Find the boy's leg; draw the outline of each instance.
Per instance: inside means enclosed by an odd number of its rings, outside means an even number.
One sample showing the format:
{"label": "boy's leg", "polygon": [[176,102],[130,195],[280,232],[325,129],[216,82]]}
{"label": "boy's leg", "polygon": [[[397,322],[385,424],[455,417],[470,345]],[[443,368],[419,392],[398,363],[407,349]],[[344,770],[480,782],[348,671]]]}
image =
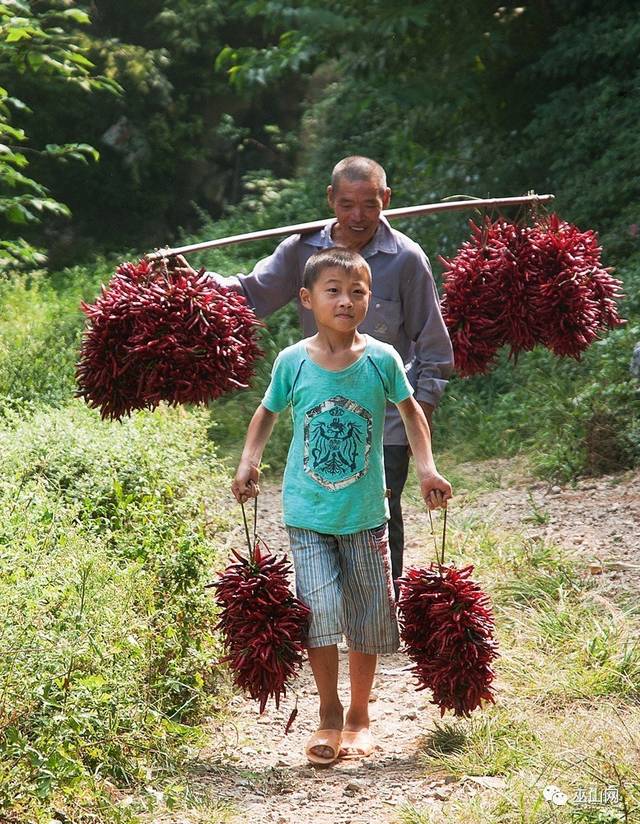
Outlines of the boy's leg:
{"label": "boy's leg", "polygon": [[392,445],[384,447],[384,461],[386,485],[392,495],[389,499],[390,519],[388,524],[389,534],[389,542],[391,554],[392,574],[395,596],[397,600],[399,588],[395,581],[402,575],[403,569],[404,537],[404,528],[401,501],[402,492],[407,479],[409,464],[409,450],[407,446]]}
{"label": "boy's leg", "polygon": [[[319,730],[343,730],[343,709],[337,693],[338,669],[338,658],[337,643],[342,639],[341,610],[342,595],[341,574],[338,558],[338,545],[334,536],[317,533],[311,530],[288,527],[291,550],[295,570],[297,595],[311,610],[310,625],[306,643],[307,652],[319,695]],[[311,752],[322,758],[331,758],[338,755],[328,747],[320,745],[311,747]]]}
{"label": "boy's leg", "polygon": [[[320,704],[319,713],[319,730],[341,730],[343,726],[343,708],[339,698],[337,689],[338,677],[338,650],[336,644],[329,646],[307,648],[308,657],[318,691]],[[312,752],[323,758],[330,758],[337,754],[328,747],[320,745],[312,747]]]}
{"label": "boy's leg", "polygon": [[399,640],[386,524],[376,529],[339,537],[340,557],[343,574],[343,624],[349,647],[351,699],[345,722],[342,749],[347,754],[370,754],[373,745],[369,732],[368,706],[375,672],[378,654],[395,652],[399,645]]}
{"label": "boy's leg", "polygon": [[369,727],[369,716],[368,712],[370,696],[376,669],[377,655],[350,650],[349,659],[350,687],[351,691],[349,708],[344,726],[344,730],[358,731]]}

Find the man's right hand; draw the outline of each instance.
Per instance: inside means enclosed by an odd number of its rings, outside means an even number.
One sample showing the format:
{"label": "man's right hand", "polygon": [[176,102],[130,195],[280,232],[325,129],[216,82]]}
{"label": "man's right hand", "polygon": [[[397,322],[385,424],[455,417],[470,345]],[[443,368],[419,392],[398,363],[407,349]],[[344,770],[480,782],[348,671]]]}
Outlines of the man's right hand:
{"label": "man's right hand", "polygon": [[176,255],[174,259],[175,263],[174,266],[174,270],[184,275],[193,275],[198,274],[182,255]]}

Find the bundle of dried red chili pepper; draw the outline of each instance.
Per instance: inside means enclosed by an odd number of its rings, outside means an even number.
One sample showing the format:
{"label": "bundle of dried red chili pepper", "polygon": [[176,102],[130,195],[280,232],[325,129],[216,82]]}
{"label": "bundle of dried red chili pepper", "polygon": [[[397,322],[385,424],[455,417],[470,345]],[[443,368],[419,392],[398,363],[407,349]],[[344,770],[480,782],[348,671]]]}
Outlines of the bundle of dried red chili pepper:
{"label": "bundle of dried red chili pepper", "polygon": [[285,557],[278,558],[267,551],[262,551],[257,541],[249,558],[233,552],[238,561],[230,565],[213,585],[216,590],[216,601],[221,611],[218,625],[228,654],[224,660],[228,662],[233,673],[236,686],[259,702],[260,714],[264,711],[269,697],[274,696],[276,708],[303,662],[303,645],[308,629],[309,608],[292,594],[287,577],[292,567]]}
{"label": "bundle of dried red chili pepper", "polygon": [[151,264],[144,259],[137,264],[125,263],[119,266],[113,278],[93,305],[81,304],[89,320],[77,369],[78,393],[90,406],[100,409],[102,418],[119,419],[137,409],[154,409],[162,400],[174,405],[184,403],[205,403],[235,389],[247,387],[257,358],[262,354],[256,342],[257,319],[244,298],[233,291],[220,287],[202,270],[189,276],[174,272],[161,262]]}
{"label": "bundle of dried red chili pepper", "polygon": [[427,688],[432,691],[434,704],[440,707],[442,717],[448,708],[457,716],[467,716],[485,700],[495,703],[492,682],[495,676],[491,664],[498,654],[496,641],[493,636],[494,622],[489,598],[470,577],[474,567],[470,565],[459,570],[452,566],[445,566],[442,559],[426,568],[412,567],[399,579],[400,591],[398,613],[401,636],[406,651],[413,663],[412,671],[416,677],[419,691]]}
{"label": "bundle of dried red chili pepper", "polygon": [[519,226],[502,219],[491,221],[488,217],[480,227],[471,221],[472,236],[451,260],[441,258],[445,268],[442,305],[443,315],[452,339],[457,370],[463,376],[486,372],[491,366],[500,347],[508,343],[512,357],[541,343],[558,355],[568,355],[577,359],[602,331],[622,323],[615,304],[621,296],[621,282],[611,276],[611,269],[602,266],[597,236],[592,230],[582,231],[552,215],[532,226]]}
{"label": "bundle of dried red chili pepper", "polygon": [[581,232],[576,226],[560,220],[556,215],[551,215],[546,223],[532,227],[529,238],[530,256],[527,265],[532,276],[539,281],[533,301],[533,310],[544,318],[541,342],[559,356],[570,356],[578,359],[583,351],[597,338],[599,331],[624,324],[618,313],[616,302],[621,298],[621,281],[611,276],[612,268],[602,266],[597,234],[592,230]]}

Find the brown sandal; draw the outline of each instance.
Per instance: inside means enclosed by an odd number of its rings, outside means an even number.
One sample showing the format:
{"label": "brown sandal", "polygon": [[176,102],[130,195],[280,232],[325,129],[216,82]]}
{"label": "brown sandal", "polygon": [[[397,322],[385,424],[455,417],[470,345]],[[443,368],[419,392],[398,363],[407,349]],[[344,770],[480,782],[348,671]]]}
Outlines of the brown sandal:
{"label": "brown sandal", "polygon": [[368,728],[364,728],[357,731],[344,730],[342,736],[342,742],[339,754],[339,758],[344,759],[351,759],[364,758],[369,756],[373,753],[375,746],[370,730]]}
{"label": "brown sandal", "polygon": [[[310,763],[326,765],[333,763],[338,758],[342,736],[342,730],[330,729],[320,729],[313,733],[307,742],[305,749],[305,754]],[[311,750],[316,747],[329,747],[335,754],[331,757],[324,757],[316,754]]]}

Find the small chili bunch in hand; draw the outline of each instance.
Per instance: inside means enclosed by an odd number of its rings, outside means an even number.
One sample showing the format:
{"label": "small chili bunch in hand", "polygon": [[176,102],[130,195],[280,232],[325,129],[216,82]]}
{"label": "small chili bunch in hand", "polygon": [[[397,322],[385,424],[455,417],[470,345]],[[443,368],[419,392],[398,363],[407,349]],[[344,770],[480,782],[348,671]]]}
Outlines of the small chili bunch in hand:
{"label": "small chili bunch in hand", "polygon": [[248,558],[233,552],[237,562],[230,565],[213,585],[216,591],[216,601],[220,609],[219,627],[228,654],[225,658],[233,672],[235,685],[259,702],[260,713],[263,712],[270,697],[274,697],[276,706],[303,664],[303,644],[308,631],[310,609],[292,594],[288,581],[291,566],[286,557],[278,558],[268,551],[262,551],[257,540]]}
{"label": "small chili bunch in hand", "polygon": [[81,303],[89,322],[84,335],[77,371],[78,393],[90,406],[100,409],[102,418],[119,419],[137,409],[155,409],[162,400],[174,405],[185,403],[204,404],[224,394],[247,386],[253,374],[255,362],[262,354],[256,340],[258,321],[244,298],[231,290],[219,286],[204,271],[187,273],[168,268],[165,261],[149,262],[142,259],[138,264],[124,263],[118,267],[112,280],[93,304]]}
{"label": "small chili bunch in hand", "polygon": [[495,676],[491,664],[498,654],[496,642],[493,637],[494,623],[489,598],[470,577],[473,570],[471,565],[459,570],[438,561],[427,568],[411,567],[400,580],[400,594],[398,605],[400,631],[405,650],[414,664],[412,670],[418,682],[417,690],[431,689],[434,703],[440,707],[441,717],[449,708],[457,716],[467,716],[485,700],[495,703],[492,682]]}

